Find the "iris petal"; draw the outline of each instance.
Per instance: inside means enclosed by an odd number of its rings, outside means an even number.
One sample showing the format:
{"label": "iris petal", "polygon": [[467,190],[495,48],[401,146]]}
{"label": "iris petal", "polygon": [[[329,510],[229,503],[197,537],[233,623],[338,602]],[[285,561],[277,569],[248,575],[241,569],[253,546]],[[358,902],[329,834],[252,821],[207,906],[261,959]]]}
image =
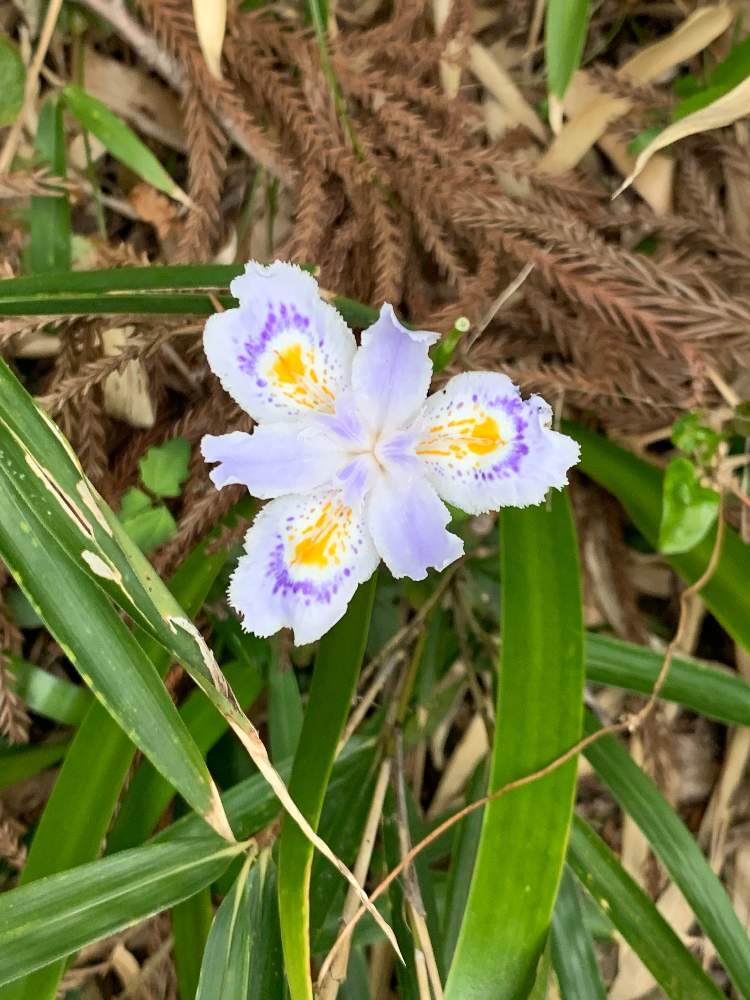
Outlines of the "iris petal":
{"label": "iris petal", "polygon": [[352,333],[335,309],[321,299],[316,281],[297,266],[278,261],[267,267],[252,262],[247,265],[245,274],[233,280],[230,288],[240,303],[239,307],[209,317],[204,334],[204,347],[210,366],[231,396],[256,420],[278,420],[318,412],[333,412],[337,394],[348,386],[356,344]]}
{"label": "iris petal", "polygon": [[344,502],[340,491],[321,491],[305,496],[290,496],[271,501],[257,516],[245,539],[245,555],[240,559],[229,589],[229,601],[242,616],[244,627],[259,636],[269,636],[283,627],[293,628],[296,644],[309,643],[319,638],[341,618],[358,585],[368,579],[376,569],[379,558],[362,518]]}
{"label": "iris petal", "polygon": [[477,514],[507,506],[521,507],[541,503],[550,487],[562,488],[567,482],[567,471],[579,460],[579,447],[571,438],[550,429],[551,409],[536,395],[524,402],[518,389],[506,375],[489,372],[471,372],[457,375],[448,382],[445,388],[428,399],[418,421],[422,436],[415,449],[427,477],[442,498],[469,513]]}

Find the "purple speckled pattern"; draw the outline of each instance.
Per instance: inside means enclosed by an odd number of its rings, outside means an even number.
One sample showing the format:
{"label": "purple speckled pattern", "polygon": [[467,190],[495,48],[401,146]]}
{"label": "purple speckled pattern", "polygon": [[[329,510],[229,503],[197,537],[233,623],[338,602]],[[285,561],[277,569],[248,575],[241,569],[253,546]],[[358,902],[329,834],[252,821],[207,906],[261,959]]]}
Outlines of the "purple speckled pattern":
{"label": "purple speckled pattern", "polygon": [[386,304],[376,323],[363,333],[360,348],[337,312],[320,298],[314,278],[297,267],[278,262],[268,267],[251,263],[231,287],[241,306],[209,318],[203,341],[211,368],[236,400],[259,423],[254,432],[205,437],[202,448],[217,486],[243,482],[256,497],[269,500],[251,526],[229,590],[230,602],[242,616],[244,627],[263,637],[290,626],[298,643],[313,642],[341,618],[357,586],[371,576],[382,557],[394,576],[422,580],[430,569],[441,570],[461,555],[464,542],[448,529],[451,518],[446,502],[474,514],[499,508],[540,503],[550,487],[564,487],[568,470],[579,459],[576,443],[551,429],[551,409],[538,396],[523,400],[517,387],[501,373],[479,372],[458,374],[439,392],[426,399],[432,368],[428,352],[437,335],[405,328]]}

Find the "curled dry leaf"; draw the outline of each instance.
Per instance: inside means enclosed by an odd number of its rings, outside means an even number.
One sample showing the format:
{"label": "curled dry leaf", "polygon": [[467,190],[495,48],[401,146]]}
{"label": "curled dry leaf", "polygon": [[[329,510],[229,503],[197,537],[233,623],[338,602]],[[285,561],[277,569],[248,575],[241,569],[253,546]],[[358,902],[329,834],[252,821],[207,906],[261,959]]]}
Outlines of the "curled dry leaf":
{"label": "curled dry leaf", "polygon": [[709,105],[671,124],[655,137],[637,157],[634,168],[617,191],[615,197],[632,184],[649,162],[656,152],[688,136],[724,127],[731,124],[750,113],[750,76],[732,90]]}

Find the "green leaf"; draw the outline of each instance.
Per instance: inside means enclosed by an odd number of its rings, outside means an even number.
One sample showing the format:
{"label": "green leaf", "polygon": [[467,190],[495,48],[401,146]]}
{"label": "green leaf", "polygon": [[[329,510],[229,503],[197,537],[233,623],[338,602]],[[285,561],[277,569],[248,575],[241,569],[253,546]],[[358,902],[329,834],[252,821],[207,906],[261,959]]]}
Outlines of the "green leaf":
{"label": "green leaf", "polygon": [[[502,648],[497,699],[497,722],[492,754],[490,791],[547,764],[575,743],[580,734],[583,679],[583,632],[577,546],[567,495],[553,491],[548,508],[504,509],[501,515]],[[485,808],[483,827],[467,906],[446,988],[446,1000],[462,1000],[467,997],[509,1000],[530,991],[546,941],[561,872],[571,818],[577,766],[573,760],[540,780],[500,798]]]}
{"label": "green leaf", "polygon": [[545,23],[545,57],[548,91],[560,99],[564,97],[574,73],[579,68],[586,38],[590,13],[590,0],[547,0]]}
{"label": "green leaf", "polygon": [[[129,515],[124,513],[122,508],[118,516],[129,536],[138,546],[142,552],[147,554],[155,550],[167,541],[175,537],[177,530],[177,525],[171,513],[164,505],[152,506],[147,498],[148,508]],[[137,490],[130,490],[129,493],[142,492]]]}
{"label": "green leaf", "polygon": [[[67,193],[34,196],[31,201],[30,226],[31,230],[30,253],[31,269],[38,274],[69,269],[71,265],[71,226],[69,197]],[[49,98],[43,103],[39,116],[35,145],[37,165],[48,167],[53,175],[65,177],[65,140],[61,105],[55,98]]]}
{"label": "green leaf", "polygon": [[567,864],[564,869],[552,922],[552,959],[558,982],[561,1000],[606,1000],[606,994],[600,975],[591,935],[584,921],[578,886]]}
{"label": "green leaf", "polygon": [[33,629],[42,627],[42,621],[21,590],[16,587],[11,586],[6,588],[4,595],[5,608],[9,611],[14,622],[22,629]]}
{"label": "green leaf", "polygon": [[[563,422],[563,428],[582,445],[581,469],[616,497],[622,504],[636,527],[652,546],[656,546],[661,513],[662,474],[658,469],[595,433],[578,425]],[[708,608],[734,640],[750,651],[750,589],[745,585],[750,576],[750,547],[746,546],[731,527],[726,526],[720,559],[711,579],[701,590],[701,596]],[[689,584],[699,578],[706,568],[714,546],[715,528],[689,552],[670,554],[667,560]]]}
{"label": "green leaf", "polygon": [[4,36],[0,38],[0,127],[11,125],[17,117],[23,105],[26,71],[24,63],[17,46],[8,38]]}
{"label": "green leaf", "polygon": [[186,898],[212,882],[244,848],[241,844],[230,845],[209,834],[202,837],[149,845],[93,862],[12,890],[0,895],[0,983],[7,983],[77,950],[90,942],[99,940]]}
{"label": "green leaf", "polygon": [[151,447],[139,461],[139,470],[142,481],[147,488],[158,497],[167,498],[180,497],[182,483],[188,477],[191,448],[187,439],[177,437],[160,446]]}
{"label": "green leaf", "polygon": [[0,792],[57,764],[64,756],[70,745],[66,742],[58,742],[6,748],[0,749]]}
{"label": "green leaf", "polygon": [[750,437],[750,402],[744,401],[736,405],[730,426],[733,432],[743,437]]}
{"label": "green leaf", "polygon": [[197,992],[204,950],[210,933],[213,917],[212,893],[210,887],[206,886],[193,895],[172,907],[170,915],[173,940],[172,950],[179,994],[182,997],[195,997]]}
{"label": "green leaf", "polygon": [[223,901],[213,921],[203,957],[196,1000],[245,1000],[249,996],[248,988],[254,939],[259,931],[263,886],[263,877],[267,859],[262,863],[252,856],[247,858],[232,888]]}
{"label": "green leaf", "polygon": [[663,129],[662,125],[654,125],[640,131],[627,145],[627,151],[630,156],[635,157],[650,144]]}
{"label": "green leaf", "polygon": [[[32,840],[26,864],[20,882],[25,883],[93,860],[100,850],[135,751],[134,745],[102,706],[94,701],[82,722],[72,742]],[[223,551],[208,555],[204,541],[191,554],[173,576],[170,587],[192,617],[199,610],[212,583],[227,559]],[[41,997],[53,997],[63,969],[62,963],[58,962],[7,988],[5,1000],[37,1000]],[[164,677],[170,663],[169,653],[154,643],[143,642],[159,674]],[[198,821],[194,831],[201,834],[202,821]],[[169,785],[165,804],[173,794]],[[60,838],[60,829],[66,830],[66,838]],[[143,765],[133,781],[137,784]]]}
{"label": "green leaf", "polygon": [[[649,843],[686,899],[707,937],[711,940],[722,963],[740,995],[750,995],[750,942],[719,879],[712,870],[693,836],[650,779],[634,762],[625,748],[611,736],[604,736],[585,751],[586,757],[623,808],[641,829]],[[592,732],[600,728],[592,716],[586,716],[586,731]]]}
{"label": "green leaf", "polygon": [[715,455],[723,439],[723,435],[703,423],[703,415],[699,412],[692,412],[682,416],[673,424],[671,438],[675,446],[702,465],[707,465]]}
{"label": "green leaf", "polygon": [[64,725],[78,725],[92,704],[93,699],[85,687],[76,685],[20,658],[12,657],[9,664],[16,680],[16,690],[26,704],[33,712]]}
{"label": "green leaf", "polygon": [[[143,761],[136,771],[120,804],[117,816],[108,838],[107,852],[111,853],[138,845],[150,835],[174,796],[173,788],[148,761]],[[190,693],[181,706],[180,715],[202,754],[206,755],[227,730],[227,723],[197,689]],[[246,663],[234,663],[225,668],[225,675],[233,689],[240,705],[247,709],[253,704],[263,689],[263,677],[258,668]]]}
{"label": "green leaf", "polygon": [[[750,726],[750,684],[739,674],[675,655],[672,661],[666,682],[660,694],[661,698],[679,703],[698,713],[732,725]],[[601,635],[586,633],[585,644],[586,674],[588,680],[647,694],[652,691],[663,661],[663,654],[652,649]]]}
{"label": "green leaf", "polygon": [[671,461],[664,475],[662,517],[659,532],[659,551],[669,554],[686,552],[695,547],[706,535],[715,522],[718,514],[720,499],[718,492],[701,484],[699,472],[689,459],[680,457]]}
{"label": "green leaf", "polygon": [[[40,478],[31,472],[27,456],[13,435],[7,434],[0,449],[0,555],[80,675],[114,719],[201,815],[214,822],[218,796],[202,757],[146,654],[95,582],[68,558],[63,548],[57,542],[57,523]],[[107,651],[106,658],[99,652],[104,645]],[[59,518],[68,517],[59,509]],[[0,427],[4,417],[0,410]]]}
{"label": "green leaf", "polygon": [[577,815],[572,826],[568,860],[577,877],[649,970],[671,1000],[717,1000],[723,996],[662,916],[650,898],[625,871],[609,848]]}
{"label": "green leaf", "polygon": [[143,180],[184,204],[189,204],[189,199],[183,190],[177,185],[151,151],[124,122],[103,103],[76,85],[67,85],[61,93],[66,106],[83,127],[99,139],[111,155],[128,167]]}
{"label": "green leaf", "polygon": [[[317,827],[336,752],[356,686],[365,649],[377,578],[375,573],[370,581],[359,587],[343,619],[322,638],[317,655],[309,699],[289,785],[290,794],[313,827]],[[309,884],[313,855],[313,847],[295,824],[285,817],[279,844],[278,883],[280,924],[288,984],[292,1000],[312,1000],[312,987],[310,972]]]}
{"label": "green leaf", "polygon": [[271,753],[272,760],[279,761],[294,756],[298,745],[303,723],[303,708],[296,676],[290,662],[281,659],[276,648],[270,662],[268,675],[269,701],[269,722]]}

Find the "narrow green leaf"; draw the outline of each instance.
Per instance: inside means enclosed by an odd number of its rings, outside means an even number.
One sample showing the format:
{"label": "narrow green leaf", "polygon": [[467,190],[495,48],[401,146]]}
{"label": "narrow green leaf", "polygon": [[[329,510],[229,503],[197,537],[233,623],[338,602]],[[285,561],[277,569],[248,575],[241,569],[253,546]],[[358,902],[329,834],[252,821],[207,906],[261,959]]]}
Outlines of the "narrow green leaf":
{"label": "narrow green leaf", "polygon": [[[52,195],[34,196],[31,201],[30,225],[31,229],[30,262],[32,270],[38,274],[69,269],[71,265],[71,226],[69,197],[66,193]],[[36,158],[39,165],[47,167],[53,175],[65,177],[65,142],[61,106],[55,98],[48,98],[42,106],[39,116],[36,139]]]}
{"label": "narrow green leaf", "polygon": [[[32,840],[20,882],[25,883],[93,860],[99,852],[135,751],[135,746],[99,702],[94,702],[76,732]],[[227,559],[223,551],[208,555],[203,541],[183,563],[169,583],[173,591],[192,617],[199,610],[212,583]],[[8,987],[4,1000],[38,1000],[42,997],[53,997],[64,966],[58,962]],[[148,651],[159,674],[165,675],[171,658],[161,646],[151,643]],[[66,837],[60,838],[60,829],[65,829]],[[173,793],[167,784],[168,797]],[[198,821],[197,834],[202,823]],[[134,840],[125,846],[134,846]]]}
{"label": "narrow green leaf", "polygon": [[14,889],[0,896],[0,983],[7,983],[182,900],[216,879],[243,849],[241,844],[228,845],[215,835],[208,834],[201,838],[190,838],[136,848]]}
{"label": "narrow green leaf", "polygon": [[170,914],[173,940],[172,950],[179,993],[181,997],[196,997],[201,970],[202,958],[210,932],[214,914],[210,887],[206,886],[173,907]]}
{"label": "narrow green leaf", "polygon": [[671,461],[664,475],[662,515],[659,531],[658,546],[660,551],[666,554],[682,553],[691,549],[701,541],[714,524],[718,515],[720,498],[718,492],[701,484],[699,472],[690,460],[679,456]]}
{"label": "narrow green leaf", "polygon": [[[652,546],[656,547],[660,520],[663,474],[656,468],[597,434],[578,425],[564,424],[565,431],[573,436],[582,446],[581,469],[615,496],[621,502],[634,524]],[[750,577],[750,548],[743,543],[731,527],[726,526],[721,556],[711,579],[702,589],[701,595],[707,606],[734,640],[750,651],[750,590],[745,583]],[[668,561],[686,581],[692,582],[699,578],[709,561],[715,538],[715,527],[701,542],[688,552],[668,556]]]}
{"label": "narrow green leaf", "polygon": [[[116,819],[108,837],[107,852],[112,853],[138,845],[150,835],[174,795],[174,790],[148,761],[143,761],[138,768],[121,802]],[[227,730],[227,723],[199,691],[195,690],[187,696],[180,709],[180,714],[202,754],[206,754]],[[260,670],[246,663],[234,663],[225,668],[225,675],[232,687],[241,706],[247,710],[263,689],[263,680]]]}
{"label": "narrow green leaf", "polygon": [[607,846],[577,815],[573,822],[568,858],[569,864],[583,885],[651,972],[670,1000],[718,1000],[722,995],[661,915],[652,901],[627,873]]}
{"label": "narrow green leaf", "polygon": [[189,203],[188,197],[170,176],[148,147],[144,144],[125,122],[112,112],[106,105],[76,85],[67,85],[61,93],[66,106],[85,129],[98,138],[112,156],[128,167],[142,179],[164,193],[185,204]]}
{"label": "narrow green leaf", "polygon": [[[634,762],[624,747],[611,736],[605,736],[585,750],[586,757],[624,809],[641,829],[652,848],[682,892],[707,936],[712,942],[730,978],[741,995],[750,995],[750,941],[735,912],[723,886],[709,865],[695,839],[679,817],[661,795],[653,782]],[[586,730],[591,733],[600,727],[593,718],[587,714]]]}
{"label": "narrow green leaf", "polygon": [[294,756],[298,745],[303,723],[303,708],[295,673],[290,663],[286,660],[282,661],[276,648],[270,660],[268,680],[269,700],[269,723],[271,756],[273,761],[279,761]]}
{"label": "narrow green leaf", "polygon": [[549,92],[559,99],[563,98],[574,73],[579,68],[587,33],[590,9],[590,0],[547,0],[545,20],[545,59]]}
{"label": "narrow green leaf", "polygon": [[0,749],[0,792],[41,772],[53,766],[63,758],[69,746],[69,742],[60,742],[14,747],[4,747]]}
{"label": "narrow green leaf", "polygon": [[[660,697],[683,705],[698,713],[732,725],[750,726],[750,685],[741,675],[682,657],[674,656],[666,682],[661,692]],[[588,632],[585,638],[586,675],[588,680],[643,693],[652,692],[663,661],[663,654],[647,647]]]}
{"label": "narrow green leaf", "polygon": [[8,38],[4,36],[0,38],[0,128],[13,124],[22,107],[26,77],[26,68],[17,46]]}
{"label": "narrow green leaf", "polygon": [[35,713],[64,725],[74,726],[79,724],[90,707],[93,700],[88,689],[56,676],[36,665],[16,657],[11,657],[9,663],[16,681],[16,690],[30,709]]}
{"label": "narrow green leaf", "polygon": [[552,921],[552,959],[559,986],[561,1000],[606,1000],[606,992],[602,983],[592,940],[584,919],[576,881],[566,864],[564,868]]}
{"label": "narrow green leaf", "polygon": [[[316,660],[309,699],[289,786],[290,794],[313,827],[317,827],[336,752],[356,686],[365,649],[377,578],[375,573],[369,582],[360,586],[342,620],[322,638]],[[279,850],[278,887],[280,922],[287,977],[292,1000],[311,1000],[309,925],[309,885],[314,848],[297,827],[285,817],[282,827]]]}
{"label": "narrow green leaf", "polygon": [[[549,497],[549,508],[505,509],[501,516],[502,651],[498,684],[496,733],[492,752],[491,791],[550,762],[576,742],[580,735],[583,677],[583,632],[577,546],[567,495],[554,492]],[[547,936],[561,872],[571,819],[576,775],[575,760],[544,778],[487,805],[467,906],[446,988],[446,1000],[516,998],[531,989]]]}
{"label": "narrow green leaf", "polygon": [[[52,520],[47,514],[46,500],[40,504],[34,493],[36,477],[28,472],[28,464],[19,464],[12,441],[5,441],[0,449],[0,555],[84,681],[128,736],[152,761],[200,814],[213,818],[216,803],[214,787],[204,761],[148,657],[99,587],[73,563],[45,528]],[[108,656],[99,653],[105,643]]]}
{"label": "narrow green leaf", "polygon": [[188,476],[191,448],[189,443],[185,438],[177,437],[167,441],[164,445],[151,447],[139,461],[139,470],[142,482],[155,495],[162,498],[172,498],[180,496],[182,484]]}
{"label": "narrow green leaf", "polygon": [[223,901],[213,921],[203,957],[196,1000],[247,1000],[253,939],[258,932],[262,899],[263,875],[260,861],[250,856],[245,862],[232,888]]}

